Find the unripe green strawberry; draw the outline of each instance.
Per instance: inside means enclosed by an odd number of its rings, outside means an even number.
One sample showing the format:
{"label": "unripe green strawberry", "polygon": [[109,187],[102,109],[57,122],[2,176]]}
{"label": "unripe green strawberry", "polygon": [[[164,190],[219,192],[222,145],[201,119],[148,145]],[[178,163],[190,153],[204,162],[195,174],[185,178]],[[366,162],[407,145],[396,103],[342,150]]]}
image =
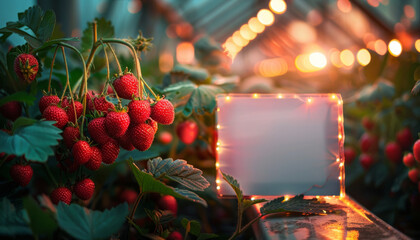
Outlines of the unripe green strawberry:
{"label": "unripe green strawberry", "polygon": [[59,101],[60,103],[60,98],[58,96],[54,95],[46,95],[42,97],[41,98],[39,102],[39,109],[41,113],[42,114],[47,107],[51,105],[58,105]]}
{"label": "unripe green strawberry", "polygon": [[0,106],[0,113],[6,118],[12,121],[14,121],[21,116],[22,112],[22,109],[20,103],[16,101],[10,101]]}
{"label": "unripe green strawberry", "polygon": [[130,139],[132,143],[135,148],[141,151],[145,151],[150,148],[153,142],[154,136],[155,133],[153,129],[150,125],[143,123],[141,124],[135,125],[128,130],[130,135]]}
{"label": "unripe green strawberry", "polygon": [[151,111],[150,103],[146,100],[132,100],[128,105],[128,113],[130,117],[130,120],[132,124],[138,124],[143,123],[150,117]]}
{"label": "unripe green strawberry", "polygon": [[89,160],[85,165],[85,167],[89,169],[94,171],[100,168],[102,161],[102,154],[99,148],[92,146],[91,148],[92,152],[92,156]]}
{"label": "unripe green strawberry", "polygon": [[16,164],[12,166],[10,170],[10,175],[14,181],[18,183],[19,185],[24,186],[28,185],[33,175],[33,170],[31,166],[30,165],[26,165]]}
{"label": "unripe green strawberry", "polygon": [[72,153],[74,160],[75,163],[79,165],[83,165],[83,164],[87,163],[92,156],[92,150],[88,142],[82,140],[78,140],[73,146],[72,149]]}
{"label": "unripe green strawberry", "polygon": [[123,136],[127,130],[130,124],[130,118],[126,111],[124,110],[120,110],[122,111],[112,111],[108,113],[105,120],[105,124],[106,130],[109,136],[115,138]]}
{"label": "unripe green strawberry", "polygon": [[14,70],[17,76],[22,80],[28,83],[31,83],[35,78],[37,74],[39,66],[39,64],[37,60],[34,56],[30,54],[23,53],[19,55],[18,55],[14,62]]}
{"label": "unripe green strawberry", "polygon": [[86,200],[90,199],[93,195],[95,189],[95,185],[93,181],[91,179],[87,178],[84,179],[76,183],[73,188],[76,195],[76,196],[82,200]]}
{"label": "unripe green strawberry", "polygon": [[50,197],[51,200],[56,206],[60,201],[66,203],[68,206],[71,202],[72,198],[72,194],[71,190],[65,187],[58,187],[51,192]]}
{"label": "unripe green strawberry", "polygon": [[54,105],[51,105],[46,108],[43,113],[43,118],[44,118],[48,121],[55,121],[57,122],[53,125],[56,126],[58,128],[62,129],[68,122],[68,117],[64,109]]}
{"label": "unripe green strawberry", "polygon": [[73,146],[80,137],[80,132],[79,128],[71,126],[69,126],[65,128],[63,132],[63,140],[68,149],[72,149]]}
{"label": "unripe green strawberry", "polygon": [[114,80],[113,84],[114,88],[117,93],[118,97],[126,99],[132,99],[133,97],[138,95],[138,81],[136,77],[131,73],[127,73]]}
{"label": "unripe green strawberry", "polygon": [[174,112],[174,108],[171,102],[166,99],[160,99],[156,104],[151,107],[151,118],[157,122],[166,125],[172,124],[174,120],[175,113]]}
{"label": "unripe green strawberry", "polygon": [[113,139],[112,140],[102,145],[100,149],[102,154],[102,161],[106,164],[111,164],[117,159],[120,149],[117,141]]}
{"label": "unripe green strawberry", "polygon": [[112,140],[112,138],[107,134],[105,124],[105,117],[98,117],[100,118],[96,118],[90,121],[88,125],[88,131],[91,138],[97,143],[102,145]]}

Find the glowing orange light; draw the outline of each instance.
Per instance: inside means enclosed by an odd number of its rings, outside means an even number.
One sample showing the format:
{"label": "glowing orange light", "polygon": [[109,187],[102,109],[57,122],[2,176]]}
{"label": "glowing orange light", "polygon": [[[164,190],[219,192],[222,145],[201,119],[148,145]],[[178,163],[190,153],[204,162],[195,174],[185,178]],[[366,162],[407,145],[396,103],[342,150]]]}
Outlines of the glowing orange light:
{"label": "glowing orange light", "polygon": [[350,2],[351,1],[345,0],[338,0],[337,3],[337,8],[341,11],[345,13],[347,13],[351,11],[352,10],[352,6]]}
{"label": "glowing orange light", "polygon": [[217,108],[218,113],[220,110],[220,108]]}
{"label": "glowing orange light", "polygon": [[173,56],[172,54],[167,52],[164,52],[160,55],[159,60],[159,70],[164,73],[169,72],[173,67]]}
{"label": "glowing orange light", "polygon": [[357,60],[360,65],[365,66],[369,64],[371,60],[371,56],[368,50],[363,48],[358,51],[356,56]]}
{"label": "glowing orange light", "polygon": [[253,197],[251,197],[252,202],[254,200],[256,199]]}
{"label": "glowing orange light", "polygon": [[336,162],[339,162],[340,160],[340,158],[336,158]]}
{"label": "glowing orange light", "polygon": [[219,151],[221,149],[218,147],[217,146],[216,151]]}
{"label": "glowing orange light", "polygon": [[258,98],[258,94],[256,93],[254,93],[253,96],[253,98]]}
{"label": "glowing orange light", "polygon": [[263,25],[268,26],[272,25],[274,22],[274,16],[272,12],[266,9],[262,9],[258,12],[257,17],[258,21],[263,24]]}
{"label": "glowing orange light", "polygon": [[333,94],[331,97],[333,99],[337,98],[335,97],[337,96]]}
{"label": "glowing orange light", "polygon": [[342,51],[341,51],[340,55],[340,59],[343,64],[348,67],[352,66],[354,63],[354,56],[352,52],[350,50],[346,49]]}
{"label": "glowing orange light", "polygon": [[228,101],[231,99],[230,96],[226,96],[225,100],[226,99]]}
{"label": "glowing orange light", "polygon": [[217,142],[217,146],[220,146],[221,145],[220,142]]}
{"label": "glowing orange light", "polygon": [[260,33],[264,31],[265,27],[264,25],[260,23],[258,19],[255,17],[251,18],[248,22],[248,23],[250,30],[256,33]]}
{"label": "glowing orange light", "polygon": [[309,97],[307,100],[308,103],[311,103],[312,101],[311,97],[310,99]]}
{"label": "glowing orange light", "polygon": [[404,8],[404,13],[407,17],[411,19],[415,18],[415,15],[416,13],[414,9],[411,5],[405,5]]}
{"label": "glowing orange light", "polygon": [[287,7],[287,5],[285,1],[283,0],[271,0],[269,4],[270,9],[275,13],[278,14],[282,14],[286,11]]}
{"label": "glowing orange light", "polygon": [[374,48],[376,52],[380,55],[385,55],[385,54],[387,51],[387,46],[386,44],[383,40],[379,39],[375,41]]}
{"label": "glowing orange light", "polygon": [[218,189],[216,190],[220,190],[220,186],[215,187]]}
{"label": "glowing orange light", "polygon": [[218,179],[216,179],[216,183],[218,183],[219,185],[220,181],[219,179]]}
{"label": "glowing orange light", "polygon": [[220,129],[220,125],[217,125],[216,128],[219,129]]}
{"label": "glowing orange light", "polygon": [[218,167],[219,169],[220,165],[217,161],[215,165],[217,169]]}
{"label": "glowing orange light", "polygon": [[398,57],[402,52],[402,46],[399,40],[395,39],[394,39],[389,42],[388,49],[391,55],[395,57]]}
{"label": "glowing orange light", "polygon": [[284,97],[280,94],[279,93],[277,97],[281,99],[282,98]]}
{"label": "glowing orange light", "polygon": [[343,66],[340,59],[340,51],[339,51],[336,49],[335,49],[331,51],[330,56],[330,60],[333,65],[338,68],[341,68]]}
{"label": "glowing orange light", "polygon": [[343,103],[342,100],[339,100],[337,103],[340,105]]}
{"label": "glowing orange light", "polygon": [[342,140],[340,139],[342,139],[342,135],[340,133],[338,136],[338,139]]}
{"label": "glowing orange light", "polygon": [[344,165],[345,164],[341,163],[340,162],[339,167],[343,167]]}
{"label": "glowing orange light", "polygon": [[286,195],[284,198],[284,201],[288,201],[289,200],[289,196]]}
{"label": "glowing orange light", "polygon": [[181,42],[176,48],[176,57],[178,62],[182,64],[191,64],[194,60],[194,47],[192,43],[188,42]]}
{"label": "glowing orange light", "polygon": [[309,55],[309,60],[311,64],[315,67],[320,68],[324,68],[327,64],[327,60],[325,56],[325,55],[319,52],[314,52]]}
{"label": "glowing orange light", "polygon": [[343,178],[340,176],[337,178],[340,180]]}
{"label": "glowing orange light", "polygon": [[340,117],[338,117],[338,121],[341,122],[342,120],[342,118]]}
{"label": "glowing orange light", "polygon": [[415,47],[418,52],[420,52],[420,39],[417,39],[415,42]]}
{"label": "glowing orange light", "polygon": [[248,25],[249,24],[244,24],[240,29],[240,35],[246,40],[251,40],[256,39],[254,38],[258,35],[256,33],[252,31]]}
{"label": "glowing orange light", "polygon": [[259,73],[260,74],[265,77],[272,77],[279,76],[284,74],[288,71],[288,67],[287,63],[284,59],[280,58],[273,58],[271,59],[267,59],[263,60],[256,65]]}

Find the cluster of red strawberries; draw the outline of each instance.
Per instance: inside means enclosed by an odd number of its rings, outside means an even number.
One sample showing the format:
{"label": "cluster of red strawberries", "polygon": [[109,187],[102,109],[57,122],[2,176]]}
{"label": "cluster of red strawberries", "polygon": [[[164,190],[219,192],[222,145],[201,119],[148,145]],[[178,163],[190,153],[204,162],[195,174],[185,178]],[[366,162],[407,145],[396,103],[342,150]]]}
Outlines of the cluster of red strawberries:
{"label": "cluster of red strawberries", "polygon": [[414,183],[418,184],[418,189],[420,193],[420,139],[418,139],[414,144],[412,153],[410,152],[406,153],[404,157],[403,158],[403,163],[410,169],[408,173],[408,176],[410,180]]}
{"label": "cluster of red strawberries", "polygon": [[[87,131],[82,133],[80,127],[82,115],[84,111],[82,102],[68,98],[61,99],[56,95],[45,95],[40,99],[39,108],[43,119],[57,122],[53,125],[63,130],[63,139],[56,151],[56,158],[61,169],[70,172],[76,171],[79,167],[83,166],[91,170],[97,170],[102,163],[111,164],[117,159],[121,147],[129,151],[136,149],[146,151],[152,144],[158,127],[158,123],[166,125],[172,124],[174,120],[174,108],[171,102],[165,99],[157,99],[157,101],[139,99],[138,81],[134,75],[126,71],[118,76],[112,84],[118,97],[131,100],[127,106],[115,105],[107,100],[104,95],[96,95],[90,90],[86,96],[86,117]],[[73,184],[72,189],[65,187],[59,187],[52,191],[51,200],[55,203],[62,201],[69,204],[72,198],[72,191],[82,200],[90,199],[94,193],[95,185],[91,179],[85,178]],[[15,61],[15,72],[23,80],[30,82],[34,80],[38,69],[38,63],[35,57],[29,54],[20,54]],[[10,170],[11,177],[22,186],[28,185],[33,175],[33,171],[30,165],[14,164]],[[13,121],[21,115],[21,106],[16,101],[1,107],[7,110],[13,108],[20,111],[4,111],[5,112],[15,112],[11,115],[3,114],[7,118]]]}

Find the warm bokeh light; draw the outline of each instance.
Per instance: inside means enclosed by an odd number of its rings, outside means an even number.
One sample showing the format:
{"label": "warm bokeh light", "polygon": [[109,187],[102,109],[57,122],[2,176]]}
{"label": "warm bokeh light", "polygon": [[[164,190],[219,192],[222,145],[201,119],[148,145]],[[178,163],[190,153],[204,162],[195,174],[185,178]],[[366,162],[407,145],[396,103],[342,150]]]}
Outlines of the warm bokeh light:
{"label": "warm bokeh light", "polygon": [[420,39],[417,39],[415,42],[415,47],[418,52],[420,52]]}
{"label": "warm bokeh light", "polygon": [[352,10],[352,6],[349,0],[338,0],[337,3],[337,8],[341,11],[345,13],[347,13],[351,11]]}
{"label": "warm bokeh light", "polygon": [[365,66],[369,64],[371,60],[371,56],[368,50],[366,49],[360,49],[357,53],[356,58],[357,56],[357,60],[360,65]]}
{"label": "warm bokeh light", "polygon": [[341,51],[340,55],[340,59],[343,64],[348,67],[352,66],[353,65],[355,60],[354,57],[353,53],[350,50],[346,49],[342,51]]}
{"label": "warm bokeh light", "polygon": [[282,58],[273,58],[271,59],[266,59],[262,61],[257,64],[258,73],[262,76],[267,77],[273,77],[280,76],[288,72],[288,66],[286,61]]}
{"label": "warm bokeh light", "polygon": [[159,61],[159,70],[164,73],[169,72],[173,67],[173,56],[171,53],[167,52],[164,52],[160,54]]}
{"label": "warm bokeh light", "polygon": [[409,5],[405,5],[404,8],[404,14],[408,17],[406,18],[414,19],[416,14],[415,9],[414,10],[413,6]]}
{"label": "warm bokeh light", "polygon": [[287,8],[287,5],[285,1],[283,0],[271,0],[269,4],[270,9],[275,13],[277,14],[281,14],[285,12]]}
{"label": "warm bokeh light", "polygon": [[194,60],[194,47],[192,43],[188,42],[181,42],[176,48],[176,58],[179,63],[184,64],[191,64]]}
{"label": "warm bokeh light", "polygon": [[387,46],[386,44],[383,40],[379,39],[375,41],[374,48],[376,52],[380,55],[385,55],[387,51]]}
{"label": "warm bokeh light", "polygon": [[389,42],[388,49],[391,55],[395,57],[399,57],[402,52],[402,46],[399,40],[395,39],[394,39]]}
{"label": "warm bokeh light", "polygon": [[256,39],[254,38],[258,35],[256,33],[252,31],[248,25],[249,24],[244,24],[240,29],[240,34],[243,38],[247,40],[251,40]]}
{"label": "warm bokeh light", "polygon": [[315,29],[316,28],[314,28],[308,24],[302,21],[292,21],[287,28],[288,33],[298,42],[301,43],[312,43],[316,41],[317,37],[317,33]]}
{"label": "warm bokeh light", "polygon": [[257,17],[258,21],[263,24],[263,25],[268,26],[272,25],[274,22],[274,16],[272,12],[266,9],[262,9],[258,12]]}
{"label": "warm bokeh light", "polygon": [[340,56],[340,51],[336,50],[338,49],[333,49],[332,51],[331,49],[330,57],[330,61],[335,67],[339,68],[343,67],[343,64],[341,63]]}
{"label": "warm bokeh light", "polygon": [[260,33],[264,31],[265,27],[264,25],[260,23],[258,19],[255,17],[251,18],[248,22],[249,28],[252,29],[250,30],[256,33]]}
{"label": "warm bokeh light", "polygon": [[232,38],[233,42],[238,46],[242,47],[246,46],[249,42],[248,40],[244,39],[241,35],[239,31],[237,31],[233,34]]}
{"label": "warm bokeh light", "polygon": [[324,68],[327,64],[327,60],[324,54],[319,52],[314,52],[309,55],[309,60],[311,64],[315,67],[320,68]]}

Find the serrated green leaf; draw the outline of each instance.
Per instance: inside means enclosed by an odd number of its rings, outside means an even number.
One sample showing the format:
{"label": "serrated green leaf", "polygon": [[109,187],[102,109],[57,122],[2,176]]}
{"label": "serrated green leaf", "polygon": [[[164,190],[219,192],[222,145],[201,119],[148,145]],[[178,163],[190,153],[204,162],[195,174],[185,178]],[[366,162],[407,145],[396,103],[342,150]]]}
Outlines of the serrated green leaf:
{"label": "serrated green leaf", "polygon": [[13,127],[12,132],[14,132],[18,129],[23,127],[33,125],[37,120],[29,118],[23,117],[19,117],[18,120],[17,118],[13,124]]}
{"label": "serrated green leaf", "polygon": [[[97,35],[98,39],[103,38],[110,38],[114,37],[114,27],[111,22],[103,18],[97,19],[99,18],[95,18],[95,20],[97,24]],[[84,52],[88,50],[92,47],[93,41],[92,30],[93,32],[93,23],[89,22],[87,27],[83,32],[82,38],[81,39],[82,43],[81,48],[82,46],[82,51]]]}
{"label": "serrated green leaf", "polygon": [[[52,236],[53,233],[58,226],[52,214],[50,214],[46,211],[42,210],[35,200],[31,197],[27,197],[23,199],[23,204],[28,214],[30,221],[30,225],[32,230],[34,234],[41,235],[47,235]],[[42,221],[39,220],[42,219]]]}
{"label": "serrated green leaf", "polygon": [[304,195],[298,195],[286,201],[284,197],[280,197],[273,200],[267,203],[262,207],[260,209],[262,215],[265,215],[273,213],[284,212],[296,212],[312,214],[323,214],[327,212],[339,209],[341,207],[322,202],[315,198],[311,199],[304,199]]}
{"label": "serrated green leaf", "polygon": [[29,8],[24,12],[18,13],[19,24],[20,23],[29,27],[35,34],[36,32],[42,19],[42,15],[43,13],[42,9],[38,6],[34,6]]}
{"label": "serrated green leaf", "polygon": [[6,103],[11,101],[15,101],[27,103],[27,104],[32,105],[35,100],[36,100],[35,96],[31,95],[26,92],[22,91],[20,91],[10,95],[9,95],[0,99],[0,106]]}
{"label": "serrated green leaf", "polygon": [[233,177],[227,174],[222,172],[223,178],[232,188],[234,190],[238,200],[240,203],[243,199],[243,194],[239,184],[237,180]]}
{"label": "serrated green leaf", "polygon": [[12,136],[0,130],[0,142],[3,144],[0,144],[0,152],[4,152],[7,154],[14,154],[17,156],[21,156],[25,155],[26,159],[34,161],[46,162],[49,156],[55,154],[52,147],[58,144],[58,140],[63,138],[60,134],[62,131],[54,126],[52,125],[56,122],[50,121],[39,121],[31,125],[23,127],[16,130]]}
{"label": "serrated green leaf", "polygon": [[244,199],[243,202],[243,208],[244,210],[253,205],[260,203],[266,202],[269,200],[263,199],[257,199],[253,200],[249,199]]}
{"label": "serrated green leaf", "polygon": [[188,230],[187,232],[192,234],[193,235],[197,237],[200,236],[201,232],[201,225],[198,221],[194,220],[189,220],[185,218],[184,217],[181,221],[182,226],[187,230]]}
{"label": "serrated green leaf", "polygon": [[142,192],[153,192],[160,193],[166,195],[170,195],[179,198],[185,199],[207,206],[207,204],[205,200],[201,198],[196,194],[190,191],[186,190],[179,189],[168,186],[158,180],[154,178],[152,174],[141,171],[132,161],[129,164],[129,165],[137,181]]}
{"label": "serrated green leaf", "polygon": [[26,211],[21,210],[17,211],[15,207],[8,199],[4,197],[0,201],[0,236],[7,236],[12,237],[18,235],[31,235],[32,232],[28,225],[27,220],[27,216]]}
{"label": "serrated green leaf", "polygon": [[195,168],[184,160],[180,159],[174,161],[171,157],[163,160],[159,157],[148,161],[147,166],[148,172],[152,173],[155,178],[159,178],[163,176],[167,177],[171,180],[175,181],[188,188],[195,191],[202,191],[207,188],[211,184],[202,176],[203,172],[199,169]]}
{"label": "serrated green leaf", "polygon": [[4,29],[4,28],[0,30],[0,33],[15,33],[21,36],[27,41],[30,46],[34,48],[39,48],[41,45],[42,47],[42,41],[28,33],[20,29],[16,28],[10,28]]}
{"label": "serrated green leaf", "polygon": [[61,202],[57,205],[57,220],[60,227],[61,228],[75,238],[80,239],[99,239],[108,238],[119,230],[125,221],[126,217],[128,214],[128,207],[127,203],[121,204],[111,209],[103,211],[98,211],[90,210],[76,204],[67,205]]}
{"label": "serrated green leaf", "polygon": [[44,42],[50,38],[53,32],[55,25],[56,21],[56,17],[54,11],[50,10],[47,10],[42,17],[42,19],[35,33],[38,37],[40,40]]}

